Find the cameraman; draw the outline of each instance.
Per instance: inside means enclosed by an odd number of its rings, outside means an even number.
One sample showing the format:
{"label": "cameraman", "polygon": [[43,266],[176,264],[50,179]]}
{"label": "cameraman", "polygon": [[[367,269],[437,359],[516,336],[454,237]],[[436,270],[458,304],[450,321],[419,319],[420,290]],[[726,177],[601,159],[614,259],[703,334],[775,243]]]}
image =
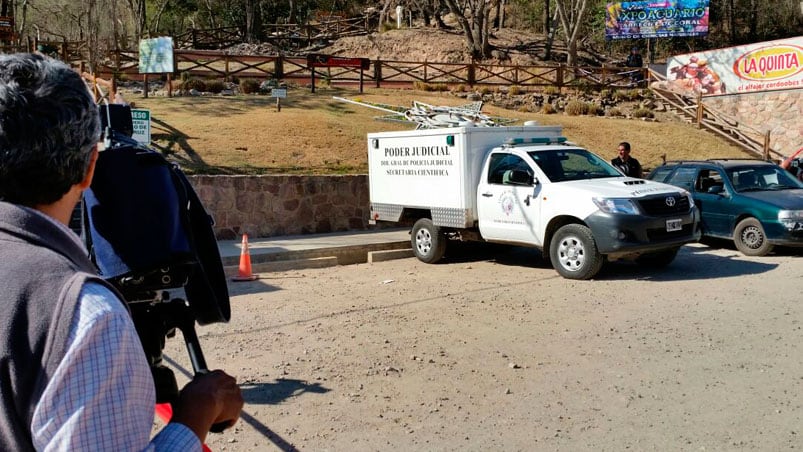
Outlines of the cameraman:
{"label": "cameraman", "polygon": [[154,416],[155,390],[151,372],[125,303],[113,288],[98,277],[80,240],[67,227],[73,208],[91,182],[98,153],[99,121],[96,105],[81,77],[64,64],[35,54],[0,55],[0,289],[0,400],[0,450],[199,450],[212,424],[224,422],[231,426],[238,418],[244,401],[234,378],[219,370],[194,379],[182,391],[171,421],[149,444]]}

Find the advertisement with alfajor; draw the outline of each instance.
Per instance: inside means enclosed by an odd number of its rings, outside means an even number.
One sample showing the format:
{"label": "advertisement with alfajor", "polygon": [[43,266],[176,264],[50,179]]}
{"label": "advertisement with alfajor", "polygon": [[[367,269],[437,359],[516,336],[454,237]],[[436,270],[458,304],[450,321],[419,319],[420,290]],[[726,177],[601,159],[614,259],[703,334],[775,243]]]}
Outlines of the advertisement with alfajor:
{"label": "advertisement with alfajor", "polygon": [[803,88],[803,36],[799,37],[674,56],[667,60],[667,82],[671,89],[690,94],[714,95],[747,93],[761,91]]}

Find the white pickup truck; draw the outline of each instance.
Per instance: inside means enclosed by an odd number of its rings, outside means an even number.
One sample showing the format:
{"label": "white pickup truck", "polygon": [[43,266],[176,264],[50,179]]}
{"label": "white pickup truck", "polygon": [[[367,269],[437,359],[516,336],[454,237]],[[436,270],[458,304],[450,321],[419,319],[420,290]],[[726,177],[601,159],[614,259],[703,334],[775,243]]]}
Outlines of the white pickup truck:
{"label": "white pickup truck", "polygon": [[538,248],[560,275],[571,279],[591,279],[598,273],[605,260],[633,258],[646,265],[663,266],[672,262],[680,246],[699,239],[699,214],[689,193],[674,186],[625,176],[599,156],[565,141],[560,127],[526,124],[522,126],[494,127],[461,127],[368,134],[370,222],[386,221],[412,225],[411,242],[414,253],[422,262],[433,263],[445,256],[447,242],[477,240]]}

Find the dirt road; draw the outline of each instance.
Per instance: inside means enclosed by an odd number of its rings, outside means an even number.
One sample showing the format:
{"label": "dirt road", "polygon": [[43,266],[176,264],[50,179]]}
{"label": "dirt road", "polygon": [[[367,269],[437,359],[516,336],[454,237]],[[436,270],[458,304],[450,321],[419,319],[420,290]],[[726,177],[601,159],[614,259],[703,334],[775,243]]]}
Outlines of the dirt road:
{"label": "dirt road", "polygon": [[[215,451],[294,450],[322,451],[501,450],[621,451],[626,450],[774,450],[803,448],[803,304],[800,295],[803,278],[803,252],[788,251],[762,258],[746,258],[731,249],[685,246],[675,262],[663,271],[649,271],[626,263],[609,265],[594,281],[568,281],[540,263],[537,251],[492,247],[436,265],[422,264],[415,259],[269,274],[259,281],[232,285],[232,322],[199,329],[209,366],[222,368],[239,377],[246,400],[243,418],[233,430],[210,436],[209,444]],[[186,369],[190,366],[179,340],[171,339],[166,354]]]}

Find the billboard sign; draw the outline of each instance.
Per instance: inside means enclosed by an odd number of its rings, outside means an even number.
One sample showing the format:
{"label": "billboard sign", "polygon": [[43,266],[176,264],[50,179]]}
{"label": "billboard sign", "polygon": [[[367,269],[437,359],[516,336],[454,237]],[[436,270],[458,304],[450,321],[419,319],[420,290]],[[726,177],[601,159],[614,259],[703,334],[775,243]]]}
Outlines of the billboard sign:
{"label": "billboard sign", "polygon": [[605,39],[629,39],[675,37],[699,37],[708,35],[709,11],[709,0],[646,0],[640,1],[608,2],[606,6],[605,21]]}
{"label": "billboard sign", "polygon": [[792,38],[680,55],[669,58],[667,62],[667,82],[672,90],[693,94],[700,93],[704,95],[729,94],[796,88],[803,88],[803,36]]}
{"label": "billboard sign", "polygon": [[173,42],[171,37],[161,37],[151,39],[142,39],[139,44],[139,72],[143,74],[156,73],[174,73]]}

